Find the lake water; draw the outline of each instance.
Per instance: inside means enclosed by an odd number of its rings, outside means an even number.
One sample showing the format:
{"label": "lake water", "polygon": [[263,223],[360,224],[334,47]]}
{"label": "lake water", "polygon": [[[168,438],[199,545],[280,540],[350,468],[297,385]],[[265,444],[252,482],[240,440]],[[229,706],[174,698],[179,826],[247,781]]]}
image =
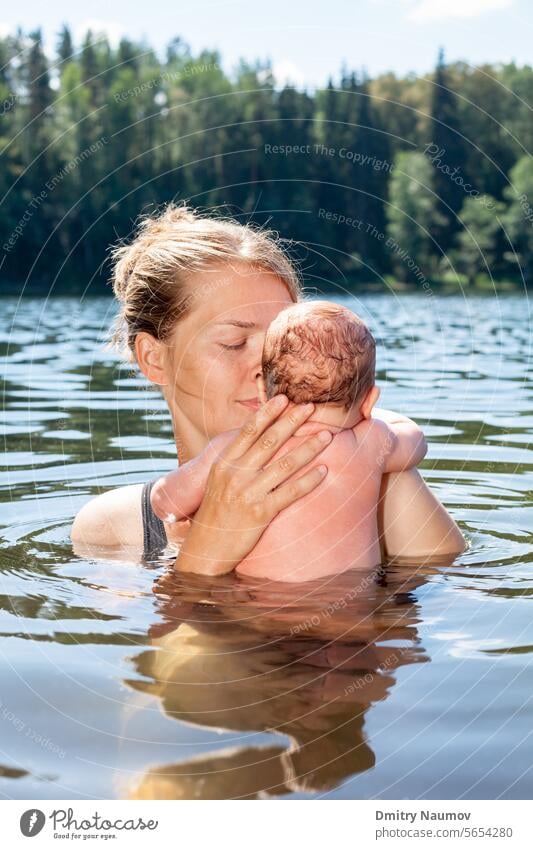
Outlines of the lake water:
{"label": "lake water", "polygon": [[73,554],[68,533],[74,515],[90,497],[109,488],[145,481],[173,467],[175,454],[170,421],[161,396],[102,346],[116,307],[111,299],[0,300],[0,327],[4,447],[0,485],[0,792],[4,798],[223,798],[247,796],[301,798],[533,798],[533,664],[532,463],[529,449],[533,410],[530,372],[530,308],[525,296],[460,297],[372,295],[345,301],[370,322],[379,343],[380,405],[412,416],[424,427],[430,445],[422,474],[461,525],[470,548],[450,566],[389,563],[363,586],[348,574],[324,585],[249,587],[230,576],[213,583],[173,575],[170,557],[151,564],[82,558]]}

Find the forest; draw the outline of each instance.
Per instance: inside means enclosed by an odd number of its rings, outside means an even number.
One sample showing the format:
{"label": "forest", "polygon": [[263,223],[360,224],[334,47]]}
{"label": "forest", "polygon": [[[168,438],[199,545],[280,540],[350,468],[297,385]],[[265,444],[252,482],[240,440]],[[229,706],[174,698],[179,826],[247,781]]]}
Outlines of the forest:
{"label": "forest", "polygon": [[195,56],[181,37],[171,39],[163,57],[146,44],[124,39],[112,47],[105,36],[90,32],[76,45],[67,26],[58,34],[53,57],[44,49],[40,30],[0,38],[0,288],[6,294],[104,293],[109,290],[109,246],[130,235],[138,215],[152,213],[167,201],[184,202],[277,231],[285,239],[309,286],[321,291],[444,288],[512,289],[531,285],[533,278],[533,120],[533,69],[513,63],[472,67],[465,62],[447,63],[441,50],[428,76],[384,74],[371,78],[358,65],[356,49],[351,66],[338,69],[322,89],[306,90],[277,83],[269,61],[241,62],[231,73],[224,71],[220,54],[206,49]]}

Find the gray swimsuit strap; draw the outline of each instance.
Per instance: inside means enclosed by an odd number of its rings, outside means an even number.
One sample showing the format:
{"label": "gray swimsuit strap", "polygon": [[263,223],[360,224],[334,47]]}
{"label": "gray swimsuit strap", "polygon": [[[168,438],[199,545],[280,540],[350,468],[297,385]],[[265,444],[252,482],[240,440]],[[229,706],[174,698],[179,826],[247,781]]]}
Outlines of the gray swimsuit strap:
{"label": "gray swimsuit strap", "polygon": [[141,503],[142,509],[143,533],[144,547],[143,558],[150,559],[157,555],[167,546],[168,542],[163,522],[157,516],[152,509],[150,501],[150,491],[157,478],[144,484],[142,491],[142,499]]}

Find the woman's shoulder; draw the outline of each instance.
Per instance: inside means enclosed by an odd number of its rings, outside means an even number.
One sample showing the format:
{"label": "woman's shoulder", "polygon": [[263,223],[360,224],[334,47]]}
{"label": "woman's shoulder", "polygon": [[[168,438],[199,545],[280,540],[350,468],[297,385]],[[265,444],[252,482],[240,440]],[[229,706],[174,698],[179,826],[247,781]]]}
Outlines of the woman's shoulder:
{"label": "woman's shoulder", "polygon": [[104,492],[93,498],[83,506],[76,516],[71,531],[72,542],[80,545],[95,546],[119,546],[124,545],[142,548],[143,542],[142,493],[144,484],[140,483],[121,487]]}

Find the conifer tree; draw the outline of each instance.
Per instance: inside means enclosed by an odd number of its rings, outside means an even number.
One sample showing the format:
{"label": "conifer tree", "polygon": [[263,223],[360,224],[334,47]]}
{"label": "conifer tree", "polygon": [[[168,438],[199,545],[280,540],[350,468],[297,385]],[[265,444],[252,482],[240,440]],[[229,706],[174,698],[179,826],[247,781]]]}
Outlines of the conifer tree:
{"label": "conifer tree", "polygon": [[73,58],[74,47],[69,27],[65,23],[59,35],[57,46],[57,53],[59,61],[62,66],[68,61]]}
{"label": "conifer tree", "polygon": [[465,199],[464,184],[469,181],[465,168],[467,160],[467,143],[462,134],[463,130],[460,118],[460,100],[451,89],[442,48],[439,53],[434,82],[431,107],[431,138],[426,145],[425,152],[434,166],[434,187],[438,198],[437,215],[434,225],[434,235],[442,251],[446,252],[452,243],[455,235],[460,226],[457,216]]}

